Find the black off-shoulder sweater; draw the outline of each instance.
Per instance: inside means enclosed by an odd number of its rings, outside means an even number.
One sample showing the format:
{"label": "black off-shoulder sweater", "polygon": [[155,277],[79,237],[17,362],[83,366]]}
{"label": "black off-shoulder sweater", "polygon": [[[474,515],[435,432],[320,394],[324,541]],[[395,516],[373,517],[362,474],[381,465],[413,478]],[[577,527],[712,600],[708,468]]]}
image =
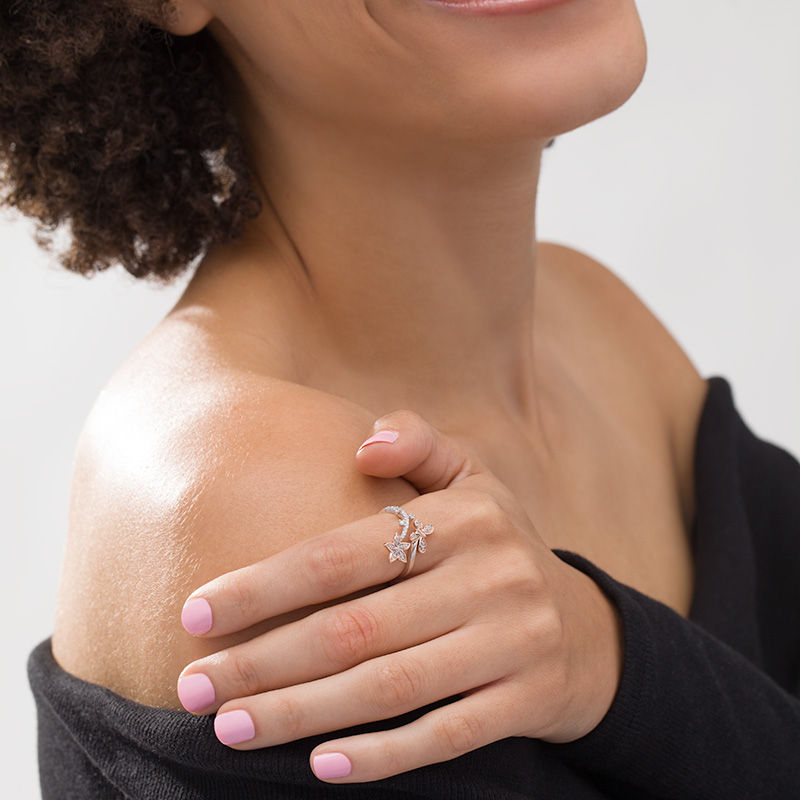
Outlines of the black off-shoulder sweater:
{"label": "black off-shoulder sweater", "polygon": [[317,779],[309,768],[309,752],[319,743],[342,736],[396,727],[461,697],[457,694],[404,715],[257,750],[236,752],[217,741],[212,717],[144,706],[66,672],[53,660],[49,637],[34,648],[28,659],[28,676],[37,704],[40,777],[44,800],[127,798],[155,800],[314,798],[493,800],[597,800],[611,798],[794,800],[800,797],[800,463],[784,450],[753,435],[736,410],[728,381],[712,376],[697,432],[695,455],[696,519],[691,533],[696,583],[689,618],[620,582],[578,554],[556,549],[556,555],[593,578],[621,610],[625,639],[623,673],[618,692],[607,715],[594,730],[578,741],[558,745],[521,737],[506,738],[453,759],[370,783],[330,784]]}

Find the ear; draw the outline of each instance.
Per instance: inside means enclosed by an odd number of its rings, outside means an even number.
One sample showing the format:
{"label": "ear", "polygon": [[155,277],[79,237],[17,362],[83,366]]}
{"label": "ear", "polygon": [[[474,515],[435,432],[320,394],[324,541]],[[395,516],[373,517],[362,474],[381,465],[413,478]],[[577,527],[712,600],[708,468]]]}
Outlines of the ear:
{"label": "ear", "polygon": [[202,0],[169,0],[164,9],[164,19],[156,23],[165,30],[177,36],[187,36],[195,34],[207,26],[214,17],[213,13]]}

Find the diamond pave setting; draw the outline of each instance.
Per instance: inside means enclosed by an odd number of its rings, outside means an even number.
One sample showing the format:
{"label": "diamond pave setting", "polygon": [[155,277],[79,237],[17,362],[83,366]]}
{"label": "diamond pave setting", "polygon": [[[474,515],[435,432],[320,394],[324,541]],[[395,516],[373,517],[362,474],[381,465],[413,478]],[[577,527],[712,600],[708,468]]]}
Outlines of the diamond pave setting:
{"label": "diamond pave setting", "polygon": [[[382,511],[396,514],[400,521],[400,531],[396,534],[391,542],[386,542],[385,546],[389,551],[389,563],[399,559],[407,565],[400,577],[408,571],[413,563],[417,548],[421,552],[425,553],[427,545],[426,537],[435,531],[431,524],[421,524],[414,514],[407,512],[399,506],[385,506]],[[414,528],[409,537],[410,541],[403,541],[413,520]],[[410,559],[407,558],[406,551],[411,547]]]}

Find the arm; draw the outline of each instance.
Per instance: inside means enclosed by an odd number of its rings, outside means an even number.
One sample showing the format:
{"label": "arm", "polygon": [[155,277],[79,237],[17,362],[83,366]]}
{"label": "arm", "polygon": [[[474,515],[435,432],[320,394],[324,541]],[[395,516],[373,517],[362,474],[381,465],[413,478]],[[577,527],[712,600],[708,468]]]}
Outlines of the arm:
{"label": "arm", "polygon": [[[616,797],[635,787],[637,798],[646,786],[659,798],[787,798],[800,796],[800,463],[786,451],[755,436],[737,412],[729,386],[712,385],[715,392],[697,436],[695,475],[698,491],[698,524],[708,535],[696,534],[693,551],[700,573],[717,577],[696,587],[696,619],[702,619],[702,625],[686,619],[667,606],[618,581],[581,556],[558,550],[555,554],[594,579],[621,613],[624,643],[623,672],[617,696],[603,721],[583,739],[549,750],[560,759],[607,783]],[[737,593],[736,603],[725,607],[727,592]]]}
{"label": "arm", "polygon": [[[737,609],[726,610],[703,586],[704,597],[718,626],[734,632],[740,626],[739,607],[746,606],[760,638],[747,657],[701,626],[676,614],[671,608],[617,581],[580,555],[558,550],[555,554],[594,579],[620,611],[625,637],[623,678],[614,702],[603,721],[588,735],[567,745],[542,744],[548,752],[606,786],[611,797],[707,798],[800,798],[800,465],[784,450],[754,437],[730,404],[704,426],[704,442],[696,442],[699,415],[704,403],[706,385],[677,343],[624,285],[593,259],[559,247],[560,274],[577,286],[591,289],[587,302],[601,320],[610,308],[623,323],[613,328],[623,334],[618,346],[638,348],[642,371],[653,380],[654,402],[660,403],[668,423],[687,524],[694,518],[695,498],[701,523],[722,526],[729,546],[742,547],[741,561],[730,559],[709,541],[694,551],[695,559],[719,565],[732,575],[745,562],[751,572],[737,588],[744,595]],[[742,526],[737,544],[731,544],[732,526]],[[702,498],[713,498],[704,507]]]}
{"label": "arm", "polygon": [[800,696],[781,687],[741,654],[667,606],[619,582],[578,554],[557,550],[556,555],[594,579],[620,610],[625,638],[623,672],[617,695],[607,715],[593,731],[575,742],[559,745],[543,744],[554,756],[604,781],[615,797],[641,796],[680,800],[720,798],[751,798],[783,800],[800,794]]}

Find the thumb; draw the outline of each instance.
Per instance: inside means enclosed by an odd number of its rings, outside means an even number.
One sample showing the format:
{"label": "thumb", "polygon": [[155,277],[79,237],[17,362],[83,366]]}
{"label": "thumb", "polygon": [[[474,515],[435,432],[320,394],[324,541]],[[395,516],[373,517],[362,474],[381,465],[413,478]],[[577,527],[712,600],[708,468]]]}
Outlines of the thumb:
{"label": "thumb", "polygon": [[471,449],[439,431],[415,412],[403,408],[382,416],[373,423],[374,434],[362,443],[356,454],[356,463],[359,469],[366,474],[384,478],[403,477],[411,483],[421,492],[437,491],[448,487],[470,476],[488,474],[489,470]]}

